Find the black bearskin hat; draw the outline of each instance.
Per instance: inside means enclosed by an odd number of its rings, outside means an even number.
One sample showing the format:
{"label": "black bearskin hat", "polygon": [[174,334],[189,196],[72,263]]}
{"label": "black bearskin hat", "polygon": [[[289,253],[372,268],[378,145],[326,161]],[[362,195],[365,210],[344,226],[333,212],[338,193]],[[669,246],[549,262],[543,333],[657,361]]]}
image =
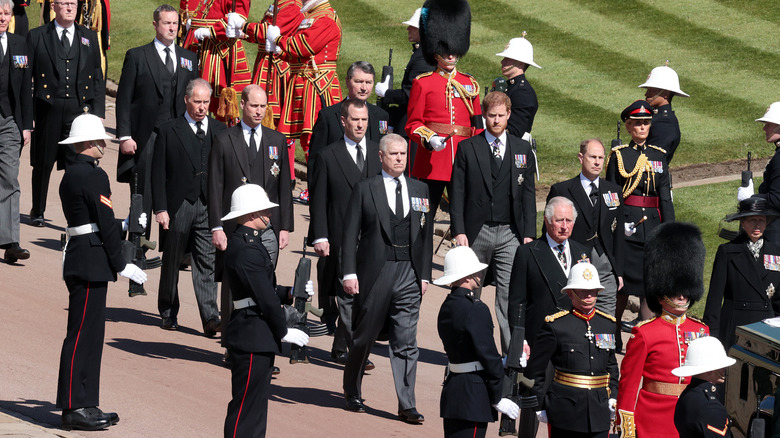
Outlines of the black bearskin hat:
{"label": "black bearskin hat", "polygon": [[432,65],[436,65],[435,55],[445,55],[450,54],[461,57],[468,52],[470,44],[471,13],[469,4],[467,0],[426,0],[422,7],[419,30],[421,39],[420,43],[422,52],[426,62]]}
{"label": "black bearskin hat", "polygon": [[698,300],[702,298],[704,292],[703,275],[705,256],[705,250],[700,231],[695,225],[679,222],[668,222],[660,225],[650,232],[645,242],[644,257],[644,275],[645,293],[649,309],[659,315],[662,311],[662,307],[658,300],[666,296],[670,297],[682,295],[688,298],[690,307]]}

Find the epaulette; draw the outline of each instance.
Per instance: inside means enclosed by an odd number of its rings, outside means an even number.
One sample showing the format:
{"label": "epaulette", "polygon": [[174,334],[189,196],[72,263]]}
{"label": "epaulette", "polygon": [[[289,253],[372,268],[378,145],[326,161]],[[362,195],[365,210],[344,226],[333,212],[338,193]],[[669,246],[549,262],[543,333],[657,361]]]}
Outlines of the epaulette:
{"label": "epaulette", "polygon": [[641,326],[653,321],[658,318],[655,316],[651,318],[640,322],[635,325],[635,327],[641,327]]}
{"label": "epaulette", "polygon": [[666,154],[666,150],[660,147],[652,145],[647,145],[647,147],[653,148],[665,154]]}
{"label": "epaulette", "polygon": [[617,151],[624,148],[628,147],[630,145],[624,144],[622,145],[613,147],[611,150],[612,152]]}
{"label": "epaulette", "polygon": [[423,73],[419,75],[414,79],[420,79],[431,75],[435,72],[432,71],[430,72]]}
{"label": "epaulette", "polygon": [[596,312],[602,316],[612,321],[612,322],[616,322],[616,318],[614,316],[597,309],[596,308]]}
{"label": "epaulette", "polygon": [[554,314],[546,316],[545,319],[546,322],[552,322],[557,319],[568,314],[570,312],[567,310],[563,310]]}
{"label": "epaulette", "polygon": [[705,325],[702,320],[692,316],[686,314],[686,317],[689,319],[693,320],[693,321],[703,325]]}

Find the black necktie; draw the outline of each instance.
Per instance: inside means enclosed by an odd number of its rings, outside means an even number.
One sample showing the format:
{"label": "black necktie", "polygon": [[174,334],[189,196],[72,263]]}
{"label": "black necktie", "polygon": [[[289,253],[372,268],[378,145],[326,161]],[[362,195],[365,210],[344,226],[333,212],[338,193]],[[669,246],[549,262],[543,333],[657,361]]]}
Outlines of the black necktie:
{"label": "black necktie", "polygon": [[404,219],[404,210],[402,196],[402,184],[399,178],[395,177],[394,179],[397,184],[395,194],[396,194],[395,205],[395,214],[398,219]]}
{"label": "black necktie", "polygon": [[4,51],[2,46],[2,42],[5,37],[5,34],[1,35],[0,36],[0,62],[1,64],[3,60],[5,55],[5,51]]}
{"label": "black necktie", "polygon": [[357,152],[356,157],[356,164],[359,170],[362,172],[364,168],[364,156],[362,150],[362,148],[360,144],[356,144],[356,148]]}
{"label": "black necktie", "polygon": [[592,205],[595,206],[597,205],[599,196],[598,188],[593,181],[590,184],[591,189],[589,197]]}
{"label": "black necktie", "polygon": [[557,248],[557,254],[558,258],[562,265],[564,270],[568,269],[567,268],[567,262],[565,252],[565,247],[563,244],[559,244],[556,248]]}
{"label": "black necktie", "polygon": [[68,53],[70,48],[70,42],[68,38],[67,37],[68,33],[68,29],[63,29],[61,38],[61,42],[64,49],[65,53]]}
{"label": "black necktie", "polygon": [[254,162],[256,158],[257,152],[257,146],[255,138],[255,134],[256,130],[255,128],[251,128],[250,131],[250,136],[249,147],[250,151],[249,158],[250,156],[250,161]]}
{"label": "black necktie", "polygon": [[166,54],[165,60],[165,64],[166,68],[171,75],[175,74],[174,73],[174,67],[173,62],[171,56],[171,51],[169,47],[166,47],[164,50]]}
{"label": "black necktie", "polygon": [[201,142],[204,140],[205,136],[205,132],[202,128],[202,121],[198,121],[197,123],[196,121],[196,126],[197,130],[196,131],[196,135]]}

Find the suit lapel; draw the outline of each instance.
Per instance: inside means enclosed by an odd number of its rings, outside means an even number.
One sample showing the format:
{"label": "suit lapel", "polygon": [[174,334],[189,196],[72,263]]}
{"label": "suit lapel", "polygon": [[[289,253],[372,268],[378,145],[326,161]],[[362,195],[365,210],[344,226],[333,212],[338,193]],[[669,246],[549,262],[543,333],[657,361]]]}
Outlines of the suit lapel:
{"label": "suit lapel", "polygon": [[367,139],[366,146],[366,151],[365,162],[367,167],[367,174],[369,178],[380,173],[381,169],[381,163],[378,156],[379,148],[377,143],[374,143]]}
{"label": "suit lapel", "polygon": [[409,214],[411,222],[410,225],[410,231],[411,233],[410,242],[414,243],[419,235],[419,232],[422,225],[421,222],[421,217],[425,214],[421,211],[416,211],[413,207],[412,198],[423,198],[423,193],[417,185],[412,185],[412,182],[407,178],[404,179],[408,186],[410,211]]}
{"label": "suit lapel", "polygon": [[153,42],[152,42],[144,46],[144,57],[153,78],[155,86],[159,95],[162,96],[163,92],[161,81],[162,81],[162,68],[164,67]]}
{"label": "suit lapel", "polygon": [[[242,125],[239,124],[230,129],[229,136],[230,143],[236,156],[237,161],[242,172],[248,179],[251,177],[251,171],[249,163],[248,148],[243,136]],[[256,182],[252,181],[250,182],[254,183]]]}
{"label": "suit lapel", "polygon": [[[579,214],[577,218],[582,217],[590,228],[593,224],[593,207],[587,194],[586,194],[578,176],[573,179],[569,189],[570,194],[574,202]],[[598,204],[601,205],[605,203],[601,202]]]}
{"label": "suit lapel", "polygon": [[361,174],[347,149],[346,143],[342,140],[338,146],[333,149],[334,156],[346,179],[351,189],[355,187],[354,186],[361,178]]}
{"label": "suit lapel", "polygon": [[60,75],[58,70],[56,67],[57,57],[56,44],[61,44],[57,37],[57,33],[55,28],[54,21],[50,22],[46,31],[46,34],[43,39],[44,45],[48,52],[50,60],[54,66],[53,70],[55,75],[59,78]]}
{"label": "suit lapel", "polygon": [[[183,116],[176,119],[176,123],[174,127],[176,134],[176,136],[181,144],[182,149],[184,150],[194,169],[199,169],[199,164],[200,158],[196,153],[197,145],[193,142],[197,141],[197,137],[194,136],[189,124]],[[188,141],[192,139],[192,142]]]}
{"label": "suit lapel", "polygon": [[733,262],[736,266],[738,271],[746,281],[764,300],[769,300],[764,290],[762,281],[765,273],[762,273],[757,263],[763,263],[763,249],[761,252],[760,258],[758,262],[754,260],[747,247],[746,243],[743,242],[736,245],[736,253],[733,259]]}
{"label": "suit lapel", "polygon": [[72,45],[76,45],[78,49],[79,57],[79,65],[78,69],[79,73],[85,66],[89,53],[90,47],[82,43],[82,32],[78,25],[74,25],[75,30]]}
{"label": "suit lapel", "polygon": [[392,230],[390,225],[389,208],[389,204],[384,184],[384,179],[382,175],[377,175],[370,185],[370,189],[380,223],[380,224],[388,237],[392,237]]}
{"label": "suit lapel", "polygon": [[482,178],[488,192],[492,197],[492,185],[493,187],[492,179],[491,166],[490,162],[492,155],[490,150],[490,146],[487,142],[484,132],[479,135],[481,140],[476,141],[477,145],[475,145],[474,152],[476,154],[477,160]]}
{"label": "suit lapel", "polygon": [[[266,128],[259,125],[262,133],[262,136],[255,165],[254,167],[260,166],[259,169],[254,169],[255,172],[259,172],[260,177],[263,182],[263,187],[270,187],[270,181],[266,181],[267,178],[274,178],[270,172],[272,163],[269,154],[269,146],[271,146],[269,142],[269,135],[265,132]],[[278,154],[282,155],[281,146],[280,145]]]}
{"label": "suit lapel", "polygon": [[[536,241],[539,242],[532,248],[531,252],[546,283],[552,299],[557,304],[559,301],[560,295],[560,291],[566,284],[565,274],[560,264],[553,254],[546,240],[546,235]],[[572,259],[575,257],[572,254]]]}

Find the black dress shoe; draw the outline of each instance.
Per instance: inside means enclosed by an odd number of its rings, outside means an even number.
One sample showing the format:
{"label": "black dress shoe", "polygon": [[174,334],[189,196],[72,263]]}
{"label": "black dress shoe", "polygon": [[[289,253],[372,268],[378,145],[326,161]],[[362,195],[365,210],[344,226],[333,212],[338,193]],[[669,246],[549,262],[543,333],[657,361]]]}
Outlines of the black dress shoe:
{"label": "black dress shoe", "polygon": [[278,375],[282,372],[281,371],[279,367],[274,366],[272,369],[272,375]]}
{"label": "black dress shoe", "polygon": [[62,428],[65,430],[85,430],[89,431],[105,429],[111,425],[109,418],[93,410],[95,408],[78,408],[80,409],[63,410],[62,417]]}
{"label": "black dress shoe", "polygon": [[119,417],[117,413],[111,412],[104,412],[95,406],[91,408],[86,408],[97,416],[101,416],[105,418],[109,421],[110,425],[116,425],[119,421]]}
{"label": "black dress shoe", "polygon": [[633,328],[637,325],[636,324],[640,322],[640,318],[638,316],[635,320],[629,321],[621,321],[621,329],[622,331],[627,333],[631,333]]}
{"label": "black dress shoe", "polygon": [[360,413],[365,413],[365,407],[363,403],[359,397],[353,396],[345,396],[346,400],[346,410],[353,412]]}
{"label": "black dress shoe", "polygon": [[412,424],[421,424],[424,420],[424,416],[417,411],[416,408],[411,408],[404,410],[400,411],[398,415],[399,419],[407,423]]}
{"label": "black dress shoe", "polygon": [[27,260],[30,256],[30,252],[27,250],[20,247],[18,243],[12,243],[5,251],[3,258],[5,262],[9,264],[14,263],[19,260]]}
{"label": "black dress shoe", "polygon": [[45,220],[43,216],[44,215],[33,215],[31,211],[30,218],[30,225],[36,227],[45,227]]}
{"label": "black dress shoe", "polygon": [[165,330],[178,330],[179,327],[176,319],[175,318],[167,317],[163,317],[162,319],[161,328]]}
{"label": "black dress shoe", "polygon": [[222,328],[222,324],[220,318],[214,318],[209,320],[204,327],[204,336],[209,337],[207,338],[212,338],[216,336],[217,332],[221,332]]}
{"label": "black dress shoe", "polygon": [[347,362],[348,358],[348,354],[349,353],[345,352],[331,351],[330,355],[334,362],[338,364],[345,365]]}
{"label": "black dress shoe", "polygon": [[365,363],[364,370],[365,371],[370,371],[376,368],[375,364],[371,361],[367,359]]}

